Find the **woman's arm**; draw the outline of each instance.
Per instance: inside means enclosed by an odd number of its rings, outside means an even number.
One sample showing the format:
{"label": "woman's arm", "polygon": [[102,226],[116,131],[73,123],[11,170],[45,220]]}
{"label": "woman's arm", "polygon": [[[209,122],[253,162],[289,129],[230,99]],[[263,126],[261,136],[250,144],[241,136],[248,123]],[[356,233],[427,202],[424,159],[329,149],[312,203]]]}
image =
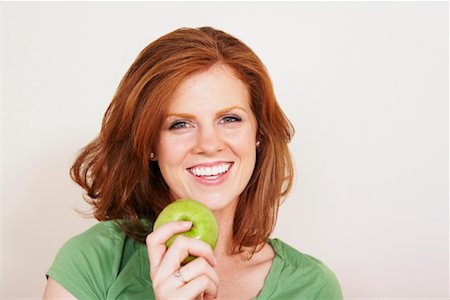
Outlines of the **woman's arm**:
{"label": "woman's arm", "polygon": [[57,299],[77,299],[56,281],[53,278],[49,277],[47,283],[43,298],[44,300]]}

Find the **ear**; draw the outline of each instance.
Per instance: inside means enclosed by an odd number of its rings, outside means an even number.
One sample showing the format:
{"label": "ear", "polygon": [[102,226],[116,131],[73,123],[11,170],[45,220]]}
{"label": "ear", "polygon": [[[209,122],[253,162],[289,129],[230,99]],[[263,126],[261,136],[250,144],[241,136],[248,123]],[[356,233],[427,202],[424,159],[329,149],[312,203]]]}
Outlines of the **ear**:
{"label": "ear", "polygon": [[263,133],[259,130],[258,131],[256,135],[256,139],[257,147],[259,147],[263,142],[264,144],[264,137],[265,137]]}

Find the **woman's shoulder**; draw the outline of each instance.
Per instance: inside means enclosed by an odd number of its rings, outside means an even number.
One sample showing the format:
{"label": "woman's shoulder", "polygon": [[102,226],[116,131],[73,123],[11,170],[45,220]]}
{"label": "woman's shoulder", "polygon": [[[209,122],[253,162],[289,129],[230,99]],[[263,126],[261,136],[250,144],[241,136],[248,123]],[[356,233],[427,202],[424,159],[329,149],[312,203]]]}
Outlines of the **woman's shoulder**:
{"label": "woman's shoulder", "polygon": [[76,235],[65,242],[58,252],[49,270],[46,275],[52,277],[73,294],[78,297],[101,297],[107,286],[109,286],[114,279],[120,267],[126,236],[121,230],[118,221],[101,221],[80,234]]}
{"label": "woman's shoulder", "polygon": [[286,264],[291,265],[296,268],[309,269],[316,271],[321,271],[328,272],[329,270],[322,261],[308,254],[303,253],[286,243],[279,239],[271,239],[269,242],[273,248],[277,256],[284,260]]}
{"label": "woman's shoulder", "polygon": [[117,247],[123,243],[126,237],[124,233],[121,230],[118,221],[101,221],[91,227],[83,232],[74,236],[64,243],[57,255],[68,255],[71,257],[81,256],[85,259],[94,259],[99,258],[96,254],[101,254],[102,258],[106,256],[111,260],[111,256],[120,255],[121,247]]}
{"label": "woman's shoulder", "polygon": [[65,243],[68,244],[75,244],[89,242],[95,242],[103,244],[106,243],[113,243],[119,240],[121,240],[126,236],[120,228],[119,221],[117,220],[112,220],[110,221],[101,221],[92,226],[83,232],[74,236]]}
{"label": "woman's shoulder", "polygon": [[308,254],[303,253],[279,239],[270,239],[269,243],[275,251],[276,257],[275,256],[276,263],[274,272],[277,273],[277,281],[284,286],[282,290],[290,292],[291,299],[298,299],[293,296],[306,291],[317,299],[342,299],[342,294],[340,286],[335,273],[323,262],[319,259]]}

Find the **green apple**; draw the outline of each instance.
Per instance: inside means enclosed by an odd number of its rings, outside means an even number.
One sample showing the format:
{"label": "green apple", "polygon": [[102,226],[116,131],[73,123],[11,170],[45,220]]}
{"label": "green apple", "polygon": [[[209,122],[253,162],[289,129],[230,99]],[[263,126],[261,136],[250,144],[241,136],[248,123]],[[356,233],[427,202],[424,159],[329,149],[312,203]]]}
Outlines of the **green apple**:
{"label": "green apple", "polygon": [[[207,243],[214,249],[216,245],[218,237],[218,224],[216,219],[211,210],[203,204],[197,201],[190,199],[178,199],[166,206],[158,216],[154,224],[154,230],[158,229],[161,225],[174,221],[188,221],[192,222],[192,226],[190,230],[185,232],[180,233],[173,236],[166,242],[166,246],[170,247],[173,242],[178,235],[183,235],[192,238],[201,240]],[[192,256],[188,256],[182,263],[182,265],[186,264],[196,258]]]}

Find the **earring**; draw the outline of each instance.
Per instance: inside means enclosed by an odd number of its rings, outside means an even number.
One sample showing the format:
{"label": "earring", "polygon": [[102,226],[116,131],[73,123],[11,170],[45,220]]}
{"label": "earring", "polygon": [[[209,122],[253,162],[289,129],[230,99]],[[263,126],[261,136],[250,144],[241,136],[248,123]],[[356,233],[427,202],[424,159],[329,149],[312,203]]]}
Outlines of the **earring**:
{"label": "earring", "polygon": [[258,139],[256,142],[256,147],[259,147],[260,145],[260,141]]}
{"label": "earring", "polygon": [[152,152],[151,151],[150,158],[151,160],[155,158],[155,154]]}

